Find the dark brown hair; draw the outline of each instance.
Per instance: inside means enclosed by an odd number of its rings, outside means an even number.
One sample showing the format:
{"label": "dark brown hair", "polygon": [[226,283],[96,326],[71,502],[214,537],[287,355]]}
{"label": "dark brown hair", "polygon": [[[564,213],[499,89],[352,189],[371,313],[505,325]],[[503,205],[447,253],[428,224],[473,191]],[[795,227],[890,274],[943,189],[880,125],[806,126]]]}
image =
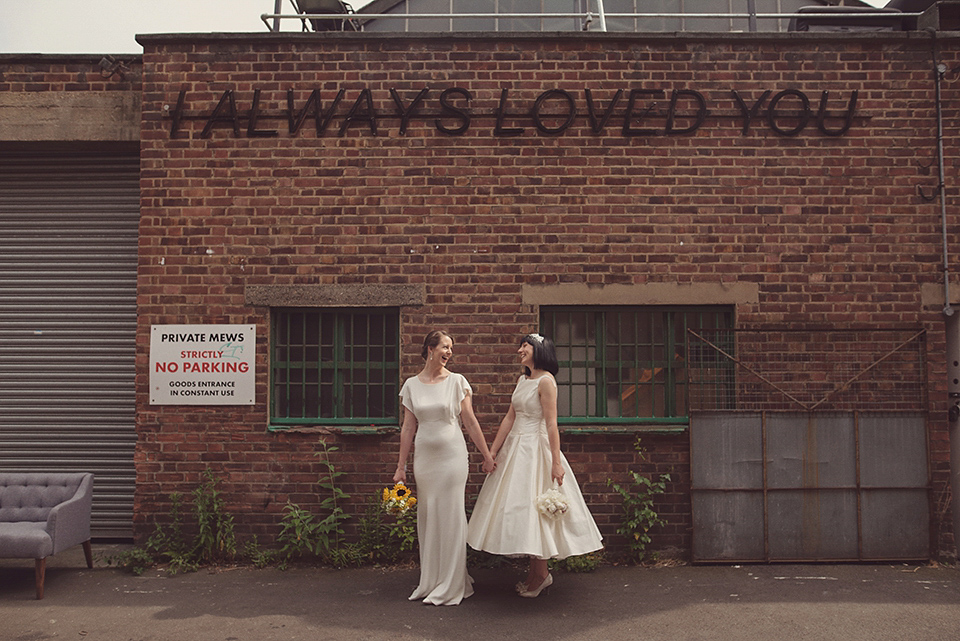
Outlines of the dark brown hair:
{"label": "dark brown hair", "polygon": [[[559,371],[559,368],[555,345],[551,339],[537,335],[538,338],[534,338],[534,335],[527,335],[521,340],[521,344],[526,343],[532,346],[533,350],[533,360],[535,369],[542,369],[556,376]],[[531,371],[525,367],[524,372],[528,377],[531,373]]]}
{"label": "dark brown hair", "polygon": [[423,346],[421,354],[422,358],[426,360],[428,355],[428,348],[436,348],[444,336],[451,338],[451,342],[453,339],[446,331],[440,330],[433,330],[427,334],[423,342]]}

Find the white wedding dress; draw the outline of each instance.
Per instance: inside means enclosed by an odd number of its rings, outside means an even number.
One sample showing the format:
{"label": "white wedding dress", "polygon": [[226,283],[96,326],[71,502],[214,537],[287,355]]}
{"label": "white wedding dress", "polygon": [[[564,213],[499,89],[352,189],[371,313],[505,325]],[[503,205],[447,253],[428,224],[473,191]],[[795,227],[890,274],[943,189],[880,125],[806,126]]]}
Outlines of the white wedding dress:
{"label": "white wedding dress", "polygon": [[459,416],[461,402],[472,389],[463,375],[452,373],[445,380],[434,384],[423,383],[418,377],[407,378],[400,392],[401,403],[417,417],[417,428],[414,444],[414,474],[416,485],[417,528],[421,569],[419,585],[409,598],[436,605],[455,605],[473,594],[472,581],[466,569],[466,543],[465,486],[468,474],[468,454]]}
{"label": "white wedding dress", "polygon": [[[552,487],[552,456],[538,390],[540,380],[522,376],[518,382],[511,401],[517,417],[497,456],[497,469],[485,479],[469,522],[467,541],[472,548],[499,555],[532,556],[544,559],[561,559],[602,549],[602,536],[586,505],[574,475],[565,457],[560,458],[565,474],[560,490],[569,505],[568,511],[556,520],[540,514],[536,504],[537,496]],[[544,385],[556,385],[549,376]]]}

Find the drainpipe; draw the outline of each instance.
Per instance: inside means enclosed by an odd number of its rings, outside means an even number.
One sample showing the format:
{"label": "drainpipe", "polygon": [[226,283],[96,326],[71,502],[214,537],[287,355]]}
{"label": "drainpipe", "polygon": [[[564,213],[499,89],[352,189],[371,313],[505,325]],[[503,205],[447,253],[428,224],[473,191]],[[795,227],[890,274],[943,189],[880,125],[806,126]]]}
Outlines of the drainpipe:
{"label": "drainpipe", "polygon": [[937,124],[938,174],[938,191],[940,198],[942,234],[942,254],[944,281],[944,298],[945,304],[943,310],[944,316],[951,317],[955,313],[951,305],[949,291],[949,273],[947,219],[945,191],[944,145],[941,87],[942,81],[947,69],[946,65],[937,61],[936,31],[930,29],[932,37],[933,60],[934,66],[936,116]]}

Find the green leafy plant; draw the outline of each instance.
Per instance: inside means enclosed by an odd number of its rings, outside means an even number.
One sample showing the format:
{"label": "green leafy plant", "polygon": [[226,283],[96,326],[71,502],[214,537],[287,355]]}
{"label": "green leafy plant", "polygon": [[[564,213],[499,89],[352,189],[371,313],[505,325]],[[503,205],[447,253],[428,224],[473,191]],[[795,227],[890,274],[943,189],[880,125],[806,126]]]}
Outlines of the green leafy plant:
{"label": "green leafy plant", "polygon": [[[654,527],[667,523],[654,509],[654,497],[665,493],[667,484],[671,479],[669,474],[661,474],[656,481],[638,472],[630,470],[631,483],[622,485],[614,483],[612,479],[607,479],[607,485],[612,487],[615,492],[620,495],[622,503],[622,522],[616,531],[627,539],[631,559],[636,562],[642,562],[647,555],[646,549],[652,540],[648,532]],[[635,447],[643,460],[643,450],[638,437]]]}
{"label": "green leafy plant", "polygon": [[271,564],[274,560],[276,555],[273,551],[263,549],[259,543],[258,537],[255,534],[252,540],[245,541],[243,549],[243,557],[249,560],[256,568],[261,569]]}
{"label": "green leafy plant", "polygon": [[283,510],[284,514],[281,520],[281,530],[277,539],[281,546],[279,552],[280,556],[288,560],[295,557],[320,554],[317,530],[314,514],[289,501]]}
{"label": "green leafy plant", "polygon": [[586,573],[595,571],[603,562],[603,552],[601,551],[576,556],[568,557],[562,560],[552,560],[548,563],[551,569],[560,569],[567,572],[578,573]]}
{"label": "green leafy plant", "polygon": [[339,450],[334,446],[329,446],[325,441],[321,441],[322,451],[317,454],[325,471],[320,477],[319,487],[329,492],[329,496],[325,497],[320,504],[321,511],[327,511],[328,515],[316,524],[316,532],[318,545],[316,554],[335,565],[342,565],[341,550],[341,543],[344,532],[342,524],[351,517],[340,507],[339,502],[351,498],[341,490],[336,481],[345,473],[336,469],[330,459],[330,453]]}
{"label": "green leafy plant", "polygon": [[376,563],[394,563],[400,561],[405,553],[413,551],[417,544],[416,519],[416,507],[410,507],[406,511],[396,515],[390,514],[383,509],[380,493],[376,493],[368,500],[364,516],[359,521],[359,537],[356,547],[359,562]]}
{"label": "green leafy plant", "polygon": [[338,567],[354,564],[357,553],[354,547],[345,544],[343,540],[344,532],[343,525],[350,517],[340,506],[340,502],[351,497],[341,490],[336,481],[344,473],[338,471],[330,459],[330,453],[339,449],[322,441],[322,451],[317,454],[321,459],[323,470],[318,484],[321,489],[326,490],[328,495],[320,501],[320,511],[326,514],[322,519],[297,504],[288,502],[284,509],[278,541],[281,546],[279,554],[286,561],[299,557],[316,556],[322,561]]}
{"label": "green leafy plant", "polygon": [[413,551],[417,545],[417,521],[416,506],[407,509],[407,511],[395,516],[393,522],[390,526],[390,535],[393,541],[398,542],[400,551],[405,552]]}
{"label": "green leafy plant", "polygon": [[125,550],[113,555],[109,555],[104,558],[108,566],[115,566],[119,568],[130,572],[138,576],[142,575],[147,569],[154,566],[156,562],[155,556],[147,550],[141,547],[134,547],[129,550]]}
{"label": "green leafy plant", "polygon": [[143,546],[129,550],[107,559],[108,563],[128,570],[138,575],[156,564],[165,563],[170,574],[195,571],[203,564],[233,558],[236,554],[236,541],[233,525],[233,517],[225,511],[225,503],[218,488],[219,480],[215,478],[212,471],[208,469],[204,473],[204,480],[192,493],[192,512],[196,519],[196,534],[190,538],[185,532],[183,495],[175,492],[170,495],[171,504],[170,517],[167,525],[159,524]]}
{"label": "green leafy plant", "polygon": [[165,527],[158,524],[153,534],[146,542],[146,548],[158,562],[168,563],[168,570],[171,574],[196,571],[199,567],[199,563],[194,554],[195,545],[189,542],[183,531],[183,496],[175,492],[170,495],[171,500],[170,523]]}
{"label": "green leafy plant", "polygon": [[233,516],[225,512],[225,502],[218,487],[219,479],[215,478],[212,471],[208,467],[204,473],[204,480],[193,492],[193,503],[194,513],[199,527],[192,554],[197,562],[206,563],[233,558],[236,554],[237,550]]}

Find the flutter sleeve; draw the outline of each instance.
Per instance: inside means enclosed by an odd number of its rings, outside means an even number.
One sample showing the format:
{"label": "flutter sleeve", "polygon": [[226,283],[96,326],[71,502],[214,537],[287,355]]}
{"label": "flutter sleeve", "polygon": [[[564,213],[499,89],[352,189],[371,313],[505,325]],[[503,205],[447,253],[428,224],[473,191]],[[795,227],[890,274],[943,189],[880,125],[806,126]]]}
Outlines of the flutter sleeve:
{"label": "flutter sleeve", "polygon": [[399,396],[403,406],[412,412],[414,411],[412,396],[411,378],[405,379],[405,381],[400,391]]}
{"label": "flutter sleeve", "polygon": [[459,408],[464,398],[473,393],[472,388],[466,378],[460,374],[454,374],[456,385],[456,399],[455,397],[457,412],[459,414]]}

